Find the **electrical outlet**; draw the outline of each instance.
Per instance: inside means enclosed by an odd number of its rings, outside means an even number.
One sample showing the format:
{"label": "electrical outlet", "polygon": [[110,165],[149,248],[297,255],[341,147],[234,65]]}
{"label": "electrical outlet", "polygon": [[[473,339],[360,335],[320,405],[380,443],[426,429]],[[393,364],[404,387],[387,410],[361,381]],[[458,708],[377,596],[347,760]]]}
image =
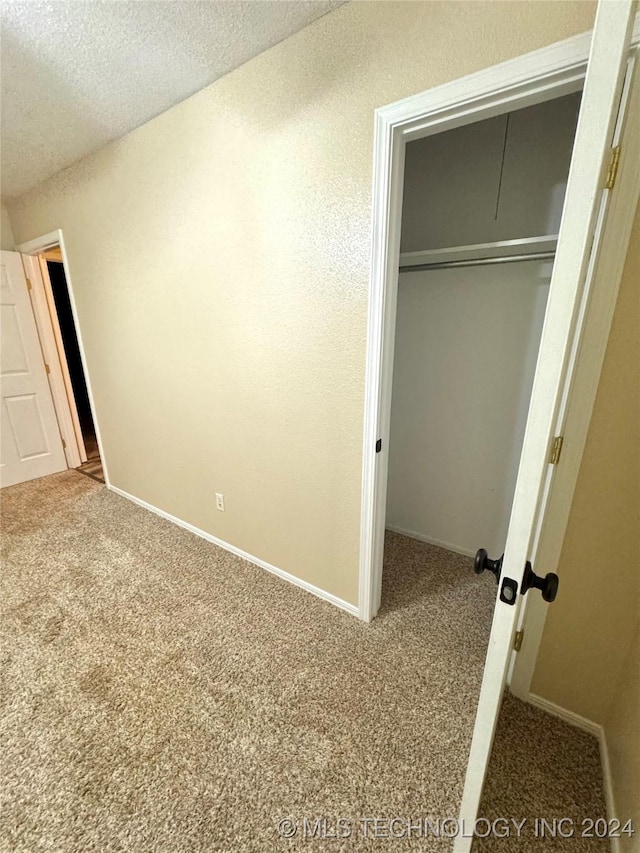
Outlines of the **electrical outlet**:
{"label": "electrical outlet", "polygon": [[215,493],[216,503],[216,510],[223,512],[225,511],[224,499],[224,495],[220,493]]}

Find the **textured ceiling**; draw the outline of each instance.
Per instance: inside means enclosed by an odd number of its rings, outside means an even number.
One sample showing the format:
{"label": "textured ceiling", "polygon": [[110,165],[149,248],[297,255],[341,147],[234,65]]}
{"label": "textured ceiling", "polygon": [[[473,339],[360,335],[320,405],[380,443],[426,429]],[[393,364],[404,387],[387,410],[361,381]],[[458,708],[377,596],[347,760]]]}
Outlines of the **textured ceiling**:
{"label": "textured ceiling", "polygon": [[18,196],[60,170],[137,127],[342,4],[325,0],[260,0],[224,2],[213,0],[64,0],[47,2],[2,2],[2,194],[6,197]]}

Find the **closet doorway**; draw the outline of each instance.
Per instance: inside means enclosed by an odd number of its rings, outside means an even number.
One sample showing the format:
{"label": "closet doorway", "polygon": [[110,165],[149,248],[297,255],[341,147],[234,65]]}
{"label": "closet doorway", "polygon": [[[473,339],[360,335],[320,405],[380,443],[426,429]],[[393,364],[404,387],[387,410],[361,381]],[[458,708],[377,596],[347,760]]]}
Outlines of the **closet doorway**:
{"label": "closet doorway", "polygon": [[[489,630],[495,598],[495,580],[489,571],[475,577],[473,558],[481,547],[493,558],[499,558],[504,551],[580,105],[580,91],[568,95],[406,143],[393,371],[386,510],[386,544],[381,607],[402,580],[403,566],[424,566],[420,595],[428,595],[430,570],[440,595],[449,583],[453,603],[457,586],[463,585],[478,607],[477,620]],[[391,584],[386,569],[393,571]]]}
{"label": "closet doorway", "polygon": [[[551,260],[543,321],[503,552],[489,555],[480,542],[474,561],[462,553],[453,556],[468,560],[468,573],[459,574],[464,592],[454,591],[457,605],[467,605],[490,582],[494,604],[490,632],[485,631],[482,646],[469,633],[461,606],[453,609],[437,584],[423,584],[423,601],[429,601],[428,621],[439,619],[443,643],[431,665],[447,668],[458,696],[475,716],[460,811],[462,824],[476,820],[495,728],[510,665],[514,664],[519,619],[529,612],[527,601],[553,602],[558,588],[557,562],[603,357],[637,199],[637,125],[631,95],[640,33],[634,29],[634,6],[631,0],[599,4],[593,32],[561,42],[378,109],[375,116],[372,262],[369,303],[364,435],[359,613],[370,622],[381,605],[388,476],[391,448],[395,336],[401,274],[436,274],[475,267],[503,267]],[[406,152],[410,143],[473,125],[477,132],[463,157],[474,158],[484,121],[509,114],[509,125],[520,111],[579,93],[580,106],[557,237],[548,231],[487,239],[460,245],[433,244],[409,251],[401,236]],[[503,197],[510,129],[505,122],[493,221],[498,221]],[[498,345],[478,322],[472,324],[475,347],[465,361],[473,365],[482,349]],[[486,408],[484,395],[475,390],[475,409],[467,423],[473,441]],[[535,657],[543,619],[536,619],[526,658],[528,666]],[[479,686],[463,679],[479,654],[482,670]],[[473,832],[456,835],[454,850],[469,852]],[[520,195],[526,206],[542,179],[544,169]],[[439,371],[455,376],[458,365],[451,355]],[[478,501],[501,488],[485,481]],[[452,507],[435,503],[442,518],[452,518]],[[394,620],[403,617],[396,601],[386,611]],[[407,561],[415,576],[424,567],[412,557]],[[571,432],[562,453],[562,436],[571,419]],[[447,457],[446,448],[438,448],[434,466]],[[545,544],[545,562],[539,561],[541,536]],[[535,325],[528,325],[529,344],[535,340]],[[428,358],[437,361],[441,354],[431,347]],[[509,328],[514,313],[510,311],[502,321]],[[420,540],[400,534],[401,540],[423,544]],[[528,139],[527,154],[532,157],[535,147]],[[430,329],[431,337],[441,332],[440,326]],[[498,262],[517,248],[518,255]],[[511,367],[505,355],[500,368]],[[445,218],[438,209],[437,226]],[[465,210],[455,218],[465,221]],[[468,312],[460,320],[468,324]]]}

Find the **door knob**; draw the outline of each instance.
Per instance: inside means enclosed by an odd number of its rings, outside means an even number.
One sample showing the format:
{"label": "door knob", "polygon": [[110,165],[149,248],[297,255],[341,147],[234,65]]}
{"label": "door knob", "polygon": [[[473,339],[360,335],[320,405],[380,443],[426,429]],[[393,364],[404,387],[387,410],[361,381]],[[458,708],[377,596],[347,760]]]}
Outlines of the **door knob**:
{"label": "door knob", "polygon": [[504,554],[498,559],[494,560],[489,558],[486,550],[481,547],[476,554],[474,564],[474,569],[475,573],[480,574],[487,570],[494,574],[496,579],[497,584],[499,581]]}
{"label": "door knob", "polygon": [[548,602],[553,602],[557,594],[559,583],[559,579],[556,573],[547,573],[545,577],[538,576],[532,571],[531,563],[527,561],[525,567],[521,588],[521,594],[525,594],[529,589],[534,588],[539,589],[544,600]]}

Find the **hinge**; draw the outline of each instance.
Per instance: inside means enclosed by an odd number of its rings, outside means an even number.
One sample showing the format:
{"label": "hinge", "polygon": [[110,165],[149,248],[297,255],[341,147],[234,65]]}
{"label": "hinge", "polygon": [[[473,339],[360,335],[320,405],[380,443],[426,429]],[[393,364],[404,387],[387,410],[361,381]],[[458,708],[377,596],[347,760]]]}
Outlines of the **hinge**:
{"label": "hinge", "polygon": [[45,369],[48,376],[51,372],[50,367],[46,362],[45,364]]}
{"label": "hinge", "polygon": [[620,157],[621,146],[619,145],[611,149],[610,158],[605,184],[605,189],[613,189],[617,176]]}
{"label": "hinge", "polygon": [[381,451],[382,447],[382,441],[383,440],[379,439],[376,441],[376,445],[375,449],[376,453],[382,452]]}
{"label": "hinge", "polygon": [[514,638],[513,645],[514,651],[519,652],[522,646],[524,634],[524,629],[516,631]]}
{"label": "hinge", "polygon": [[563,443],[563,436],[555,436],[549,461],[551,465],[557,465],[560,459]]}
{"label": "hinge", "polygon": [[67,445],[66,446],[66,442],[62,437],[62,443],[63,449],[66,449]]}
{"label": "hinge", "polygon": [[32,289],[32,284],[29,278],[27,276],[26,280],[27,288],[30,292]]}

